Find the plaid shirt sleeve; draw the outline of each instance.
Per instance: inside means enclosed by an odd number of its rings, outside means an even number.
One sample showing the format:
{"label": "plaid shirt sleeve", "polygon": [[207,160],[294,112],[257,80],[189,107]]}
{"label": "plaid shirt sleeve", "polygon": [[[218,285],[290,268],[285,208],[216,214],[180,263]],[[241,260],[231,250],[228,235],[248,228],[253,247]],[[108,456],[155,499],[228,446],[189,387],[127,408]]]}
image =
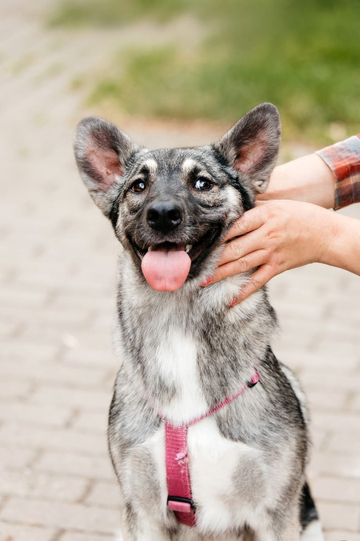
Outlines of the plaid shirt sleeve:
{"label": "plaid shirt sleeve", "polygon": [[335,178],[335,202],[334,209],[337,210],[346,206],[360,201],[360,135],[350,137],[343,141],[324,148],[317,152],[317,153],[333,171]]}

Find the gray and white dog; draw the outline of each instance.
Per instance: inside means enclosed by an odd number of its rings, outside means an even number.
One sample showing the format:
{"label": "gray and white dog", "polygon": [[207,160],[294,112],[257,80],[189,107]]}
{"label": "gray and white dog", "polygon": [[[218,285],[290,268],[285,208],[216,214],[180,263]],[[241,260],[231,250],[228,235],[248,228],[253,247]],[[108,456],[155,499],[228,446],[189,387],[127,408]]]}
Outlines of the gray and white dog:
{"label": "gray and white dog", "polygon": [[[222,250],[221,243],[234,221],[253,206],[256,193],[265,190],[277,157],[281,131],[279,115],[275,105],[264,103],[246,114],[216,144],[193,148],[163,149],[152,151],[139,147],[114,125],[100,118],[88,117],[78,124],[74,151],[81,176],[95,202],[109,219],[124,250],[120,260],[117,310],[119,346],[122,360],[109,415],[109,444],[112,461],[120,484],[123,502],[123,537],[125,541],[227,541],[244,540],[269,541],[322,540],[321,528],[305,477],[308,449],[307,411],[301,388],[292,372],[275,358],[269,344],[277,324],[264,287],[234,308],[229,306],[252,273],[244,273],[204,288],[199,286],[213,273]],[[175,425],[181,425],[203,415],[247,384],[257,368],[260,382],[210,416],[189,427],[187,441],[192,492],[198,523],[194,528],[179,523],[167,505],[167,492],[163,417]]]}

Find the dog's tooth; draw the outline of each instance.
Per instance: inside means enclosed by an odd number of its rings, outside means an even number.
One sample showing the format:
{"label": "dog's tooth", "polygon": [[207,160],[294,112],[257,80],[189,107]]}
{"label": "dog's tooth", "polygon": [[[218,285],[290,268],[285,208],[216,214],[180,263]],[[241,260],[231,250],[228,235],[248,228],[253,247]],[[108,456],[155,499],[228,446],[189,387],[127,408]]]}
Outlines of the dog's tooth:
{"label": "dog's tooth", "polygon": [[153,250],[153,247],[150,246],[147,251],[148,251],[148,252]]}
{"label": "dog's tooth", "polygon": [[194,245],[189,245],[191,244],[187,245],[186,246],[185,250],[187,253],[190,252],[193,246]]}

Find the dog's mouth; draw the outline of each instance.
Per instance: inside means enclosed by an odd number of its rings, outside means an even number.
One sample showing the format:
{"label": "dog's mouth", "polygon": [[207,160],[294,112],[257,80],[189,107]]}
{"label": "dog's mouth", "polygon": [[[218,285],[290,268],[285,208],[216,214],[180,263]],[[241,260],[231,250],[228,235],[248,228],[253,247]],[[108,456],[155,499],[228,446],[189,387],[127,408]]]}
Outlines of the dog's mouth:
{"label": "dog's mouth", "polygon": [[191,266],[211,245],[218,233],[218,228],[211,229],[197,241],[193,243],[182,243],[164,242],[151,245],[145,248],[140,248],[133,240],[132,243],[134,248],[141,261],[141,269],[148,284],[154,289],[158,291],[174,291],[180,288],[186,280],[190,272]]}

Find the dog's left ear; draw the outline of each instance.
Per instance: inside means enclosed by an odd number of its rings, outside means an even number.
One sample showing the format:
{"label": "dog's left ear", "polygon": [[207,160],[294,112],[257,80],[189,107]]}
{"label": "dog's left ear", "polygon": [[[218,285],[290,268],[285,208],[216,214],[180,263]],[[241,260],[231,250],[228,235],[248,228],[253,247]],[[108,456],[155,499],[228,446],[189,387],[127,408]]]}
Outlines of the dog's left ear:
{"label": "dog's left ear", "polygon": [[232,167],[244,174],[250,179],[256,192],[261,193],[265,191],[269,181],[270,174],[275,165],[276,160],[279,148],[281,133],[281,126],[280,117],[277,108],[273,105],[269,103],[263,103],[253,109],[244,116],[224,135],[216,146],[225,156]]}

